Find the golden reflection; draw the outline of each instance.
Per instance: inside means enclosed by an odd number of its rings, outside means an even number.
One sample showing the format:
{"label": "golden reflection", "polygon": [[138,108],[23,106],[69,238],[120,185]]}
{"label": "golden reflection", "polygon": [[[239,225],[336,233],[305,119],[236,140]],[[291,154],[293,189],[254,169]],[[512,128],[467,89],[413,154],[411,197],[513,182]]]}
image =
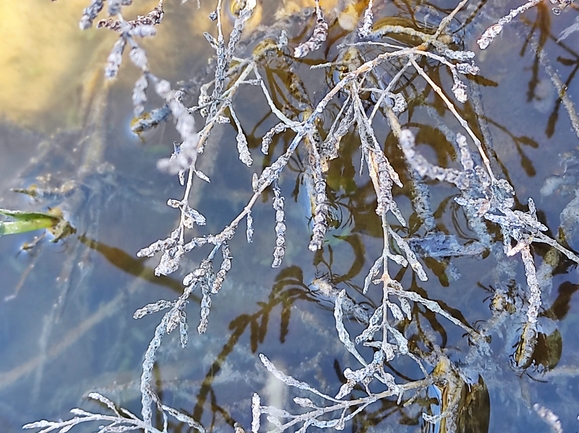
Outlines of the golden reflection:
{"label": "golden reflection", "polygon": [[[368,4],[368,0],[320,0],[320,6],[323,10],[325,14],[332,18],[337,18],[341,28],[348,31],[353,31],[358,23],[361,15]],[[283,5],[276,13],[276,19],[282,19],[296,14],[306,8],[315,8],[315,0],[284,0]]]}
{"label": "golden reflection", "polygon": [[[0,40],[9,41],[0,52],[0,118],[38,130],[51,130],[55,127],[74,128],[82,121],[77,110],[87,78],[93,76],[96,69],[101,68],[117,36],[115,33],[94,28],[82,32],[78,25],[83,10],[88,4],[88,0],[77,0],[50,2],[43,0],[31,0],[26,2],[0,2],[0,14],[3,18],[3,24],[0,28]],[[347,30],[353,30],[367,4],[367,0],[321,0],[320,5],[330,19],[337,19],[340,26]],[[196,5],[175,6],[168,4],[165,9],[176,8],[191,10],[196,9],[189,20],[189,27],[197,32],[208,30],[214,25],[209,18],[207,6],[198,11]],[[275,18],[285,17],[307,8],[314,8],[314,0],[281,0]],[[138,14],[145,14],[157,5],[157,0],[145,0],[130,8],[127,20]],[[262,23],[262,4],[258,1],[258,7],[246,27],[246,34]],[[240,0],[232,0],[227,10],[235,15],[244,2]],[[162,46],[158,40],[170,34],[163,28],[159,28],[159,34],[151,43],[156,46]],[[164,57],[161,49],[156,55]]]}
{"label": "golden reflection", "polygon": [[0,94],[0,115],[14,122],[32,123],[38,114],[57,104],[57,100],[70,97],[70,88],[77,87],[66,83],[75,82],[80,83],[84,63],[75,60],[84,53],[90,53],[97,42],[92,32],[84,34],[80,32],[77,24],[84,0],[76,0],[52,4],[41,0],[35,0],[28,2],[1,2],[0,7],[0,14],[3,18],[3,24],[0,28],[0,39],[8,42],[0,52],[0,86],[3,90]]}
{"label": "golden reflection", "polygon": [[[84,9],[89,3],[85,0],[72,0],[56,2],[50,2],[43,0],[31,0],[24,2],[0,2],[0,14],[2,21],[0,28],[0,40],[5,42],[0,53],[0,118],[39,129],[44,129],[39,124],[40,120],[54,124],[64,126],[77,121],[72,111],[70,101],[79,99],[78,94],[86,74],[92,67],[93,52],[104,42],[110,47],[117,36],[110,32],[97,31],[93,29],[84,32],[79,29],[78,23]],[[139,12],[144,12],[148,6],[156,4],[156,0],[139,1]],[[70,110],[58,109],[64,105]],[[56,108],[56,113],[47,114]]]}

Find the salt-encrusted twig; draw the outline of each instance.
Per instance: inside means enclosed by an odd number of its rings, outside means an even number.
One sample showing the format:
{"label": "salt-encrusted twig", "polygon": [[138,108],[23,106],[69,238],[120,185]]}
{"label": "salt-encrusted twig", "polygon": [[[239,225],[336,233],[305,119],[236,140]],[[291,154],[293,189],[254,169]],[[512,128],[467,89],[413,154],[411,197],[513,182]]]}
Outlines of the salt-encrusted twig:
{"label": "salt-encrusted twig", "polygon": [[515,9],[511,9],[509,13],[505,16],[498,20],[499,21],[486,29],[477,42],[477,43],[482,50],[486,49],[492,42],[502,31],[504,26],[512,21],[512,19],[520,14],[544,1],[542,0],[531,0],[526,3],[522,5]]}
{"label": "salt-encrusted twig", "polygon": [[328,25],[324,18],[324,16],[319,4],[319,0],[315,0],[316,16],[316,23],[311,37],[306,41],[297,46],[294,51],[294,57],[299,58],[305,57],[307,54],[320,48],[323,43],[326,40],[328,31]]}

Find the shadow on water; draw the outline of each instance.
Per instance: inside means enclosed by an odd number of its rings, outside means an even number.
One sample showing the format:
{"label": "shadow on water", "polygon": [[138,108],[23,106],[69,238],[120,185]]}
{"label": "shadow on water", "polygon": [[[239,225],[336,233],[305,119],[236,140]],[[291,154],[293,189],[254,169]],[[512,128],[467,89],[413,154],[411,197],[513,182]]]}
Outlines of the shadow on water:
{"label": "shadow on water", "polygon": [[[174,299],[183,291],[182,276],[204,256],[194,254],[175,277],[155,277],[155,261],[135,257],[135,252],[173,230],[176,214],[158,205],[181,192],[175,179],[156,171],[156,161],[172,152],[170,143],[180,138],[167,122],[138,139],[127,134],[134,71],[105,90],[97,84],[87,102],[81,97],[77,106],[88,106],[88,123],[72,122],[57,130],[37,132],[8,116],[0,126],[0,161],[1,207],[43,210],[61,206],[77,232],[53,243],[47,235],[35,233],[0,238],[0,330],[0,425],[4,431],[18,431],[23,424],[40,419],[66,419],[72,407],[101,410],[98,404],[81,399],[89,391],[98,391],[135,413],[140,413],[139,379],[142,358],[159,319],[154,315],[133,321],[134,310],[160,299]],[[368,313],[382,303],[381,292],[363,293],[364,279],[383,246],[374,188],[368,175],[358,175],[360,155],[358,134],[350,132],[341,138],[340,157],[330,162],[326,177],[331,220],[322,250],[308,252],[312,215],[306,150],[297,151],[278,185],[286,199],[287,245],[282,269],[271,269],[275,214],[270,205],[274,193],[268,189],[254,212],[256,231],[252,245],[239,236],[231,241],[233,265],[219,296],[214,298],[207,334],[190,336],[188,346],[181,350],[177,337],[169,336],[157,356],[154,386],[163,403],[193,416],[210,431],[231,431],[234,424],[251,425],[251,395],[257,391],[273,406],[287,408],[295,395],[270,376],[258,360],[262,352],[282,370],[332,396],[347,382],[343,369],[359,367],[335,335],[334,308],[337,290],[346,289],[351,307],[345,327],[355,337],[367,327]],[[474,354],[464,331],[418,302],[411,302],[411,317],[400,321],[396,329],[406,337],[412,354],[425,362],[428,373],[444,379],[400,398],[385,398],[363,410],[346,428],[350,431],[444,432],[445,422],[426,424],[421,414],[444,415],[446,395],[459,401],[456,420],[460,433],[496,431],[508,425],[511,432],[550,431],[530,408],[537,402],[558,414],[565,431],[574,431],[579,403],[576,266],[545,246],[532,250],[538,264],[553,264],[551,287],[544,287],[538,342],[529,359],[518,359],[525,320],[522,314],[499,324],[498,301],[507,312],[527,284],[522,263],[512,258],[513,279],[496,284],[499,263],[478,241],[461,208],[453,201],[458,192],[449,185],[415,181],[382,112],[374,122],[377,138],[405,185],[393,194],[410,227],[391,224],[402,238],[416,239],[412,245],[427,270],[429,280],[422,283],[410,269],[393,267],[392,273],[404,288],[434,302],[466,328],[494,327],[490,340],[491,354]],[[483,137],[493,163],[515,188],[518,210],[532,197],[551,235],[576,250],[576,220],[562,218],[576,209],[571,207],[579,175],[579,148],[561,99],[551,84],[541,52],[558,72],[570,97],[578,95],[575,79],[579,57],[573,48],[578,32],[559,39],[576,14],[574,9],[555,18],[545,3],[528,13],[484,53],[473,46],[484,29],[517,4],[501,7],[475,2],[450,24],[457,43],[474,50],[482,73],[468,82],[472,98],[458,109],[479,137]],[[258,156],[262,136],[277,123],[264,99],[245,88],[236,108],[258,167],[247,171],[230,148],[235,141],[235,129],[222,124],[206,152],[212,184],[199,186],[194,204],[208,220],[208,232],[215,233],[232,220],[251,196],[251,174],[267,166],[286,150],[294,135],[287,133],[275,135],[267,155]],[[321,75],[308,67],[343,60],[339,43],[348,42],[348,33],[335,24],[324,50],[299,61],[279,53],[264,55],[260,64],[274,101],[289,119],[299,119],[324,96],[319,89],[334,85],[345,72],[333,67]],[[410,104],[399,120],[402,126],[414,130],[418,149],[431,161],[443,167],[455,166],[458,152],[440,124],[457,125],[444,103],[415,73],[407,73],[399,89]],[[173,49],[187,39],[176,30],[187,26],[189,38],[201,38],[201,31],[212,29],[207,5],[202,11],[167,5],[169,19],[177,20],[150,50],[168,45],[152,56],[159,75],[175,79],[203,73],[209,49],[200,43],[199,54]],[[383,25],[409,25],[431,31],[455,6],[401,2],[377,7]],[[384,366],[400,383],[424,377],[415,361],[397,358]],[[434,219],[425,222],[412,205],[413,185],[428,185]],[[449,89],[450,74],[437,63],[425,61],[420,64],[437,85]],[[339,93],[317,129],[326,132],[346,98]],[[189,308],[189,323],[196,323],[200,297],[194,293]],[[245,42],[245,56],[259,43],[260,28]],[[501,231],[489,228],[493,244],[502,248]],[[284,18],[297,27],[305,19],[303,14]],[[397,70],[383,69],[377,81],[390,79]],[[351,399],[366,395],[362,385],[352,389]],[[415,43],[395,35],[388,41],[399,44]],[[168,431],[186,431],[184,424],[173,422]],[[374,352],[371,345],[359,349],[369,360]],[[11,193],[10,188],[26,188],[28,195]],[[465,385],[449,383],[449,377],[460,377]],[[88,59],[79,58],[71,68],[80,68]],[[70,107],[57,109],[70,119]],[[95,138],[102,147],[95,159]]]}

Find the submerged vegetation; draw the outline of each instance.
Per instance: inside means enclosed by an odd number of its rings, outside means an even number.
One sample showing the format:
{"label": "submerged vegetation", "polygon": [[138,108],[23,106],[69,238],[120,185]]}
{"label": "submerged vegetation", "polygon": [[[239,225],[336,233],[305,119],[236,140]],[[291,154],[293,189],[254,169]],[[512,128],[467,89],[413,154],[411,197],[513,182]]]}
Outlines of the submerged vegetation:
{"label": "submerged vegetation", "polygon": [[[294,391],[289,408],[266,404],[260,391],[246,397],[251,403],[251,424],[225,419],[235,431],[305,431],[313,428],[395,431],[397,421],[425,432],[487,432],[490,421],[489,385],[503,373],[500,366],[509,363],[511,375],[546,377],[560,361],[563,341],[555,323],[570,301],[544,306],[556,273],[579,265],[574,244],[578,221],[577,197],[562,210],[559,230],[550,230],[535,202],[558,191],[576,190],[572,158],[564,158],[565,173],[551,178],[536,195],[516,192],[493,134],[508,129],[485,113],[481,87],[497,85],[482,75],[476,57],[482,50],[509,49],[508,27],[540,28],[526,34],[525,48],[533,53],[534,73],[555,89],[559,99],[547,124],[552,136],[556,122],[567,122],[579,139],[579,119],[567,91],[576,69],[565,82],[551,64],[542,23],[574,11],[571,1],[530,0],[501,17],[483,1],[463,0],[453,6],[375,1],[217,1],[207,19],[214,22],[214,32],[204,34],[215,54],[204,72],[177,84],[158,76],[150,64],[144,39],[154,37],[159,26],[172,25],[163,20],[163,0],[148,13],[131,19],[123,12],[131,0],[92,0],[81,15],[80,28],[95,26],[118,34],[106,60],[105,77],[111,80],[123,73],[125,55],[139,72],[133,91],[133,132],[142,136],[171,121],[180,137],[172,153],[158,160],[157,169],[179,178],[183,195],[166,201],[179,215],[173,231],[138,251],[137,257],[159,257],[153,273],[160,277],[183,273],[179,296],[143,305],[132,317],[159,316],[144,355],[138,386],[142,410],[138,416],[98,391],[87,395],[102,405],[102,412],[74,408],[70,420],[32,422],[23,428],[64,432],[95,421],[99,432],[144,431],[212,431],[214,426],[203,426],[198,412],[169,407],[159,393],[155,370],[157,356],[174,332],[183,348],[191,341],[189,325],[193,320],[200,335],[211,329],[212,306],[229,302],[221,292],[239,253],[266,257],[280,272],[269,302],[260,304],[260,310],[231,321],[232,336],[219,356],[222,362],[245,329],[250,328],[252,353],[263,340],[273,307],[281,305],[281,341],[285,338],[294,300],[306,297],[325,307],[320,314],[334,315],[333,337],[350,356],[348,366],[338,363],[320,368],[336,371],[341,385],[316,385],[294,373],[289,374],[266,353],[256,354],[265,370]],[[420,285],[428,281],[440,288],[462,280],[465,298],[478,287],[463,274],[484,261],[494,261],[488,273],[489,314],[474,318],[432,295]],[[65,191],[62,214],[0,210],[1,214],[21,220],[0,223],[3,234],[62,224],[73,211],[78,184]],[[236,180],[238,197],[219,190],[215,179],[233,170],[218,156],[234,153],[247,170]],[[217,197],[238,207],[229,221],[220,228],[203,214],[204,202]],[[541,401],[526,401],[549,430],[563,431],[556,409]],[[534,138],[511,134],[509,146],[526,171],[534,170],[521,146],[538,147]],[[293,257],[308,253],[324,272],[308,282],[294,266]],[[101,163],[101,150],[90,147],[80,169],[85,180],[94,172],[107,175]],[[306,220],[310,239],[302,252],[288,221],[297,213]],[[352,246],[355,258],[331,267],[339,244]],[[353,232],[380,240],[380,246],[360,246]],[[461,335],[455,353],[446,341],[453,332]],[[222,142],[223,128],[234,128],[234,142]],[[529,98],[539,99],[539,79],[530,85]],[[559,37],[558,44],[578,29],[576,23]],[[320,328],[301,338],[322,338]],[[439,321],[451,322],[453,330],[447,332]],[[476,34],[476,47],[464,46]],[[103,248],[84,237],[80,242]],[[579,65],[579,57],[562,63]],[[269,202],[271,213],[260,212]],[[536,12],[536,22],[525,21]]]}

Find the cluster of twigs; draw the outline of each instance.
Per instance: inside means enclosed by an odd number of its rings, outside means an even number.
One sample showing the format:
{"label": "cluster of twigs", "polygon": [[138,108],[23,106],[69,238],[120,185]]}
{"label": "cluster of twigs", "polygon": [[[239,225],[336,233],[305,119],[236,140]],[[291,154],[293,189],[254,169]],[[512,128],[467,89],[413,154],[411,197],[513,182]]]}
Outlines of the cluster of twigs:
{"label": "cluster of twigs", "polygon": [[[272,431],[305,431],[310,427],[343,429],[346,423],[377,400],[392,398],[409,404],[429,387],[455,386],[455,392],[439,398],[439,414],[424,414],[425,423],[446,423],[447,432],[457,429],[460,400],[456,398],[457,389],[467,382],[440,349],[433,349],[433,356],[424,356],[412,350],[400,324],[412,320],[411,303],[420,304],[433,313],[444,317],[465,331],[472,342],[471,360],[488,350],[486,338],[493,328],[489,325],[476,330],[449,314],[437,303],[403,287],[390,273],[391,261],[398,267],[409,267],[422,282],[428,278],[419,257],[417,240],[402,237],[395,225],[409,226],[395,199],[393,189],[404,185],[376,135],[374,124],[379,115],[386,120],[404,157],[409,181],[413,183],[413,205],[426,231],[425,236],[438,237],[425,178],[454,185],[460,195],[454,200],[462,208],[483,249],[489,249],[498,258],[520,254],[527,278],[523,307],[526,317],[517,365],[528,366],[537,338],[537,319],[541,305],[540,282],[530,247],[533,242],[546,243],[579,264],[579,257],[543,233],[548,229],[538,220],[533,201],[529,199],[527,212],[514,209],[514,188],[496,172],[484,144],[456,107],[469,99],[466,81],[478,73],[473,52],[458,49],[447,32],[450,21],[469,1],[464,0],[432,31],[394,24],[377,26],[374,17],[377,6],[370,0],[359,15],[359,28],[344,39],[336,61],[316,66],[323,73],[329,69],[337,77],[317,103],[309,101],[299,76],[289,70],[288,98],[295,98],[302,117],[276,104],[261,70],[270,62],[305,57],[319,50],[327,38],[330,21],[316,0],[308,38],[291,47],[284,28],[275,29],[246,56],[237,57],[244,26],[259,5],[253,0],[243,2],[227,41],[223,31],[224,4],[219,0],[212,18],[217,22],[217,37],[205,35],[215,51],[214,77],[200,88],[197,106],[187,107],[183,101],[184,93],[150,72],[145,51],[136,43],[138,38],[153,36],[163,16],[163,0],[149,14],[131,21],[124,20],[121,8],[131,1],[108,1],[108,17],[97,24],[120,34],[107,60],[106,77],[116,77],[125,47],[130,47],[129,58],[143,73],[134,86],[133,98],[135,117],[143,115],[149,83],[166,104],[163,113],[170,113],[182,140],[170,157],[159,161],[158,168],[178,176],[185,190],[182,199],[170,199],[167,204],[181,213],[178,225],[168,236],[137,252],[139,257],[162,255],[155,274],[165,276],[178,270],[182,258],[194,249],[209,248],[209,253],[183,280],[184,291],[176,300],[161,300],[137,310],[134,317],[165,311],[144,356],[141,379],[142,419],[124,410],[119,410],[106,398],[94,393],[90,396],[105,404],[114,415],[98,415],[75,409],[71,420],[58,422],[39,421],[24,427],[66,431],[74,425],[95,420],[108,423],[100,432],[140,429],[150,432],[167,431],[168,415],[200,431],[205,431],[194,419],[162,404],[152,387],[154,360],[164,337],[178,328],[182,346],[188,342],[187,301],[196,288],[202,292],[199,333],[207,330],[212,303],[233,264],[230,243],[244,219],[248,243],[254,234],[253,208],[267,190],[273,191],[274,226],[273,267],[279,267],[284,259],[286,242],[285,201],[278,181],[298,147],[306,153],[304,179],[311,205],[312,233],[309,248],[313,252],[323,247],[331,216],[326,180],[329,163],[339,156],[343,137],[355,130],[361,156],[360,172],[367,171],[375,190],[377,215],[382,229],[382,251],[365,278],[364,293],[374,284],[382,287],[382,303],[371,312],[361,312],[347,295],[322,280],[317,284],[333,300],[337,337],[362,367],[342,371],[346,381],[333,397],[278,370],[265,355],[259,356],[264,366],[282,382],[312,395],[312,399],[298,396],[293,401],[301,408],[297,414],[262,404],[258,395],[253,395],[251,430],[257,432],[264,414]],[[214,126],[231,122],[237,131],[236,141],[239,158],[248,168],[254,162],[235,105],[237,92],[244,86],[260,89],[277,122],[261,139],[261,150],[266,155],[274,138],[290,130],[294,136],[281,155],[253,177],[251,197],[237,216],[217,234],[189,235],[207,222],[201,213],[190,206],[195,181],[210,181],[196,166]],[[422,80],[441,99],[464,133],[455,133],[442,123],[438,127],[460,154],[460,167],[446,168],[431,164],[415,147],[415,133],[402,127],[399,119],[411,96],[405,84],[409,79]],[[408,357],[419,366],[424,378],[400,384],[383,366],[398,357]],[[485,31],[478,42],[484,50],[514,17],[544,0],[533,0],[504,17]],[[453,83],[450,95],[439,87],[424,68],[428,61],[447,68]],[[103,0],[93,0],[81,19],[81,28],[90,26],[104,6]],[[366,328],[352,340],[342,320],[350,311]],[[447,236],[447,245],[454,245],[448,255],[471,255],[471,250]],[[500,227],[504,249],[495,249],[488,226]],[[341,102],[330,126],[325,127],[322,115],[332,110],[331,102]],[[163,427],[153,426],[155,409],[163,415]],[[369,361],[358,347],[369,347],[373,353]],[[413,43],[400,43],[396,36],[409,36]],[[195,116],[203,117],[206,123],[198,129]],[[354,389],[363,390],[364,397],[353,397]],[[429,374],[427,364],[438,366]],[[384,71],[395,71],[385,77]]]}

